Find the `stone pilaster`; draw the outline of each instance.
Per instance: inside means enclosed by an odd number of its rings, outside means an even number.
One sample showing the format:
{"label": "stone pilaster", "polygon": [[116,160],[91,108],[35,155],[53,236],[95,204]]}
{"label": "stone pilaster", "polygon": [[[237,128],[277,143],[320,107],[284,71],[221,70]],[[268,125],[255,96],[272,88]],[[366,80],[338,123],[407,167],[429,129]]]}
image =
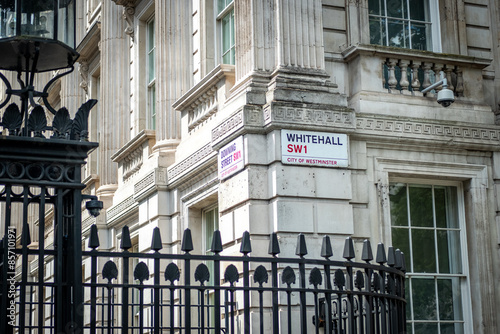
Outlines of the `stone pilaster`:
{"label": "stone pilaster", "polygon": [[101,129],[105,129],[100,136],[100,187],[97,191],[101,197],[111,196],[116,189],[118,183],[117,174],[118,165],[111,160],[111,156],[129,140],[129,115],[130,109],[129,102],[130,98],[129,73],[129,38],[125,33],[125,23],[122,17],[123,9],[111,1],[102,1],[102,23],[100,47],[101,51],[101,83],[100,106],[101,113],[99,117]]}
{"label": "stone pilaster", "polygon": [[333,88],[337,88],[329,80],[329,76],[325,70],[323,34],[322,0],[235,0],[236,67],[236,84],[247,97],[247,103],[261,105],[279,100],[291,102],[308,103],[320,103],[333,104],[338,103],[337,98],[332,98]]}
{"label": "stone pilaster", "polygon": [[278,62],[279,66],[288,66],[313,69],[324,70],[325,66],[324,59],[323,34],[322,9],[322,0],[278,0],[276,9],[278,14],[277,24]]}
{"label": "stone pilaster", "polygon": [[155,2],[156,63],[156,75],[157,113],[156,132],[157,142],[153,150],[163,153],[173,153],[180,141],[180,113],[172,108],[172,104],[192,86],[192,6],[191,1],[179,0],[162,0]]}

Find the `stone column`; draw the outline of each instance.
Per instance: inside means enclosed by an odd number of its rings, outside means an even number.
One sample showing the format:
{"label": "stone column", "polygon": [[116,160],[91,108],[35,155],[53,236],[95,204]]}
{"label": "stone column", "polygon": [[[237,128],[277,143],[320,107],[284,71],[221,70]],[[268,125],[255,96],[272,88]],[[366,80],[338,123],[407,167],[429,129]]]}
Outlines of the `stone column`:
{"label": "stone column", "polygon": [[100,105],[101,115],[99,115],[101,133],[99,138],[100,146],[100,186],[97,192],[102,201],[113,195],[118,183],[117,174],[118,165],[111,161],[111,156],[129,140],[130,87],[129,62],[129,47],[130,39],[124,32],[126,27],[122,15],[122,8],[111,1],[102,1],[102,23],[100,48],[101,52],[101,80]]}
{"label": "stone column", "polygon": [[190,88],[192,84],[192,19],[192,6],[191,1],[179,0],[164,0],[155,2],[156,66],[157,122],[156,136],[157,140],[154,150],[163,153],[172,154],[179,143],[181,134],[180,123],[180,113],[172,108],[172,104]]}

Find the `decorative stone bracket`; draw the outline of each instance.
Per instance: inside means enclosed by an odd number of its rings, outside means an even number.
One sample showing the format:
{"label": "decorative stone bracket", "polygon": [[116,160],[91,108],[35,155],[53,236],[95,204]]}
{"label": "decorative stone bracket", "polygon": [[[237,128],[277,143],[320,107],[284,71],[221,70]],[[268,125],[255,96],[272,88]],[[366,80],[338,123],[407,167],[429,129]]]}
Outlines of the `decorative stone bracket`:
{"label": "decorative stone bracket", "polygon": [[122,16],[125,21],[127,25],[124,32],[132,39],[133,42],[134,38],[134,26],[133,24],[135,12],[136,0],[111,0],[113,1],[118,5],[120,5],[124,7]]}

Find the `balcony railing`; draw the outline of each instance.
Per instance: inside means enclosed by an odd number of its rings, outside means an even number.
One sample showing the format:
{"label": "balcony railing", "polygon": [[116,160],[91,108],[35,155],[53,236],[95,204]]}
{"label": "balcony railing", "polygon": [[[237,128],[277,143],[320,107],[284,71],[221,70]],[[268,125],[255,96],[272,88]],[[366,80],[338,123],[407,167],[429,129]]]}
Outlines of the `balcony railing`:
{"label": "balcony railing", "polygon": [[[423,96],[420,92],[431,85],[440,71],[444,72],[448,82],[448,89],[452,90],[459,101],[468,101],[476,103],[484,103],[481,81],[486,74],[482,71],[491,64],[491,60],[475,57],[437,53],[425,51],[368,45],[358,45],[348,49],[343,53],[345,61],[351,65],[352,81],[350,94],[354,95],[359,92],[366,91],[374,92],[375,91],[406,95]],[[434,92],[430,92],[425,96],[433,96]],[[467,82],[475,83],[467,86]]]}

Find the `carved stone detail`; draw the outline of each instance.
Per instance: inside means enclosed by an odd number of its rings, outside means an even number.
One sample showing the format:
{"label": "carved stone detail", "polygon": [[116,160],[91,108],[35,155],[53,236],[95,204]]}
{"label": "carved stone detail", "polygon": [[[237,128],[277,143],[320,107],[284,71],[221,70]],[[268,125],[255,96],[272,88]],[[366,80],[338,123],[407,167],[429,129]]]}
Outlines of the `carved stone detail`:
{"label": "carved stone detail", "polygon": [[79,73],[81,77],[82,80],[79,85],[85,92],[87,95],[88,93],[88,81],[89,65],[87,60],[86,59],[82,59],[78,62],[80,63],[79,69]]}
{"label": "carved stone detail", "polygon": [[273,122],[281,122],[301,124],[328,125],[336,125],[349,128],[355,128],[355,116],[354,111],[346,108],[345,109],[333,110],[315,109],[284,106],[271,106],[271,108],[266,109],[265,112],[266,123]]}
{"label": "carved stone detail", "polygon": [[401,133],[413,135],[423,135],[462,139],[468,139],[492,141],[497,143],[500,139],[500,130],[496,129],[489,129],[482,127],[476,127],[455,125],[439,124],[405,121],[385,119],[379,119],[363,117],[357,117],[357,129],[361,131],[382,131],[390,134],[391,132],[400,136]]}
{"label": "carved stone detail", "polygon": [[127,179],[137,172],[141,167],[143,163],[143,154],[142,150],[143,150],[142,146],[140,146],[125,157],[124,158],[122,162],[123,164],[123,179],[125,180]]}
{"label": "carved stone detail", "polygon": [[147,188],[149,186],[155,183],[155,172],[153,171],[137,183],[134,186],[134,193],[136,194]]}
{"label": "carved stone detail", "polygon": [[118,5],[120,5],[124,7],[123,11],[122,16],[125,21],[127,26],[124,31],[132,40],[133,42],[134,38],[134,24],[133,24],[135,12],[136,0],[112,0]]}
{"label": "carved stone detail", "polygon": [[218,108],[217,93],[217,86],[211,86],[205,93],[192,103],[189,107],[189,131],[191,131],[208,119],[217,112]]}
{"label": "carved stone detail", "polygon": [[123,17],[127,25],[124,32],[134,41],[134,30],[133,23],[135,11],[135,7],[124,7],[123,13]]}
{"label": "carved stone detail", "polygon": [[243,126],[243,110],[240,110],[232,116],[218,126],[212,130],[212,142],[216,142],[217,141],[231,131],[242,126]]}
{"label": "carved stone detail", "polygon": [[134,196],[129,196],[128,198],[107,210],[106,217],[107,221],[110,221],[121,213],[128,210],[129,209],[137,203],[133,197]]}
{"label": "carved stone detail", "polygon": [[207,157],[214,152],[212,148],[210,143],[209,143],[184,160],[174,166],[167,171],[169,180],[172,180],[191,168],[202,160]]}
{"label": "carved stone detail", "polygon": [[164,168],[156,168],[142,179],[134,185],[134,198],[139,197],[146,189],[151,188],[155,186],[163,186],[167,184],[166,172]]}

